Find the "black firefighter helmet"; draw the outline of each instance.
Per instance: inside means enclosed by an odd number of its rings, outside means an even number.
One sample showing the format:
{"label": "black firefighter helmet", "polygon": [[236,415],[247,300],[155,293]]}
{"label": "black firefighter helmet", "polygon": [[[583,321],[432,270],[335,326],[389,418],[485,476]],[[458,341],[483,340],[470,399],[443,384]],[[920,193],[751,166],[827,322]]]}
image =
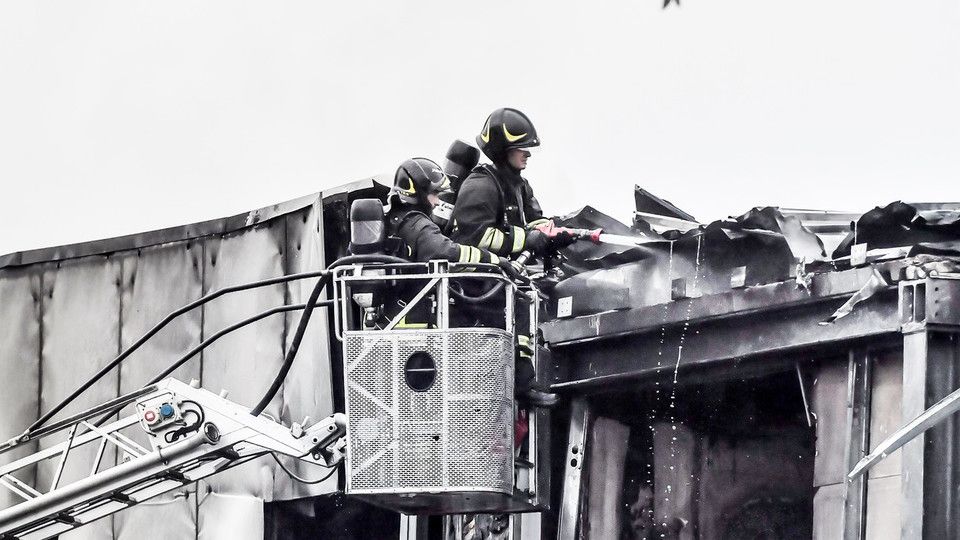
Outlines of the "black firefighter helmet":
{"label": "black firefighter helmet", "polygon": [[532,123],[526,115],[518,110],[510,108],[500,108],[491,113],[486,120],[481,132],[476,138],[477,143],[483,153],[495,163],[505,161],[508,150],[516,148],[528,148],[540,145],[540,140]]}
{"label": "black firefighter helmet", "polygon": [[439,165],[430,159],[419,157],[404,161],[397,169],[392,190],[403,203],[428,208],[427,196],[432,193],[437,194],[449,188],[449,180]]}

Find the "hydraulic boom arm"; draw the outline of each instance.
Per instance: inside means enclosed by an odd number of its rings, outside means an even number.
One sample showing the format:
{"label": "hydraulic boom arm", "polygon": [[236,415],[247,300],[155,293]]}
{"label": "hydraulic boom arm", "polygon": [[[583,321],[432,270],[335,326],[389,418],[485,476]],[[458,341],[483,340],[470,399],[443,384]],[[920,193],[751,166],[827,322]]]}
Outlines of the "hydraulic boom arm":
{"label": "hydraulic boom arm", "polygon": [[[153,386],[112,401],[109,407],[98,406],[48,428],[42,436],[67,432],[66,441],[37,452],[0,468],[0,489],[9,489],[24,501],[0,511],[0,538],[41,540],[55,536],[168,491],[238,465],[269,453],[282,454],[329,467],[339,464],[345,444],[345,416],[337,413],[311,426],[286,427],[267,418],[251,415],[248,409],[206,390],[170,378]],[[45,493],[16,478],[17,473],[48,460],[56,463],[53,481]],[[133,414],[105,426],[97,427],[94,416],[131,405],[135,408]],[[108,444],[113,444],[124,457],[111,466],[103,458]],[[97,442],[97,450],[92,462],[79,462],[90,454],[76,449]],[[90,472],[68,483],[61,481],[65,470]],[[23,442],[14,440],[0,447],[1,454]]]}

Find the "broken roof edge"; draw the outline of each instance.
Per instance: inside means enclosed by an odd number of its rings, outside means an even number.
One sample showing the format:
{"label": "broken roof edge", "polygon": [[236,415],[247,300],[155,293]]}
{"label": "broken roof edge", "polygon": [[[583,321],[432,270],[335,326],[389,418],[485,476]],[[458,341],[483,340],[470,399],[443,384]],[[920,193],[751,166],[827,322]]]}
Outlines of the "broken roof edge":
{"label": "broken roof edge", "polygon": [[326,189],[293,199],[230,216],[193,223],[114,237],[16,252],[0,255],[0,270],[40,263],[60,261],[94,255],[99,255],[222,234],[238,231],[306,208],[333,195],[353,192],[385,185],[384,175],[377,175]]}
{"label": "broken roof edge", "polygon": [[758,312],[770,312],[808,304],[835,301],[856,293],[865,285],[876,269],[890,276],[890,284],[884,289],[896,289],[902,270],[921,261],[957,259],[950,257],[924,256],[878,262],[859,267],[813,275],[809,293],[797,287],[796,282],[792,280],[740,288],[718,293],[628,309],[607,311],[570,318],[552,320],[541,325],[545,340],[555,347],[648,332],[668,327],[743,315]]}

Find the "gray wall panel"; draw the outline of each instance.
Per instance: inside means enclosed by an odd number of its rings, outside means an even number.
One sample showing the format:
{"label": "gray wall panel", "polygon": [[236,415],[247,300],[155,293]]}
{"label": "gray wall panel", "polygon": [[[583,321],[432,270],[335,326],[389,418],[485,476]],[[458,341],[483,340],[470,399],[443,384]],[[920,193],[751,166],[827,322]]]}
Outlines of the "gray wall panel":
{"label": "gray wall panel", "polygon": [[[123,260],[123,303],[121,335],[123,347],[127,348],[172,311],[202,296],[202,247],[199,243],[183,242],[139,250]],[[121,367],[121,390],[127,392],[138,388],[201,341],[202,310],[198,308],[177,318],[130,357]],[[200,377],[200,361],[198,355],[172,375],[185,382]]]}
{"label": "gray wall panel", "polygon": [[[120,303],[118,291],[121,265],[115,257],[93,257],[49,266],[44,271],[43,342],[41,369],[41,408],[44,413],[76,388],[83,381],[115,357],[119,348],[118,322]],[[64,410],[58,417],[77,412],[117,396],[119,376],[111,374],[94,385]],[[62,478],[67,481],[77,477],[75,471],[89,472],[89,463],[81,464],[71,459]],[[50,483],[53,466],[41,466],[38,472],[40,482]],[[95,450],[94,444],[76,451],[77,457],[91,458]],[[57,443],[56,437],[41,440],[41,448]]]}
{"label": "gray wall panel", "polygon": [[846,361],[829,361],[821,364],[812,392],[812,407],[816,417],[816,457],[814,471],[814,486],[844,483],[846,471],[846,443],[850,429],[847,425],[847,373],[848,367]]}
{"label": "gray wall panel", "polygon": [[155,499],[145,502],[116,514],[114,528],[116,540],[154,540],[193,539],[196,535],[196,508],[195,493],[190,493],[171,499]]}
{"label": "gray wall panel", "polygon": [[813,509],[814,514],[813,527],[813,540],[838,540],[843,538],[844,505],[845,489],[844,484],[833,484],[819,488],[814,496]]}
{"label": "gray wall panel", "polygon": [[[661,422],[653,425],[654,479],[654,522],[675,524],[678,519],[693,524],[689,527],[684,527],[673,538],[688,540],[694,538],[695,519],[700,478],[697,459],[698,436],[687,426],[681,423],[671,423]],[[602,454],[607,451],[603,445],[591,445],[587,451]],[[593,454],[590,454],[587,460],[589,464]],[[603,538],[617,538],[617,535]],[[594,471],[591,465],[591,476]],[[604,483],[610,479],[604,478]],[[590,505],[596,504],[591,500]]]}
{"label": "gray wall panel", "polygon": [[[195,242],[180,242],[128,252],[123,259],[121,341],[124,349],[129,347],[172,311],[202,296],[202,245]],[[196,530],[196,484],[191,484],[180,489],[163,494],[146,506],[140,505],[119,513],[115,518],[115,537],[139,540],[193,537]],[[198,308],[175,319],[126,359],[120,368],[120,386],[123,393],[135,391],[201,341],[202,310]],[[186,383],[192,378],[200,379],[200,354],[172,374]],[[124,432],[149,449],[148,438],[138,425]],[[132,404],[123,410],[123,416],[134,412]]]}
{"label": "gray wall panel", "polygon": [[[314,312],[294,363],[282,387],[283,401],[282,418],[285,423],[299,422],[308,415],[315,423],[333,412],[329,349],[331,345],[339,347],[339,343],[328,335],[328,310],[320,309]],[[322,209],[319,198],[316,205],[286,216],[287,242],[285,263],[287,274],[318,270],[324,267],[323,235],[320,229],[322,221]],[[337,489],[337,474],[332,475],[327,481],[314,485],[307,485],[292,480],[282,471],[278,470],[274,495],[275,499],[289,499],[328,493]],[[299,460],[283,458],[286,466],[303,478],[316,479],[326,474],[326,470]],[[306,302],[317,279],[290,282],[287,293],[290,303]],[[299,320],[299,313],[289,313],[287,317],[287,348],[292,338]]]}
{"label": "gray wall panel", "polygon": [[[870,425],[870,452],[901,426],[901,406],[903,390],[902,377],[903,367],[901,350],[894,350],[877,356],[873,371]],[[899,449],[868,470],[869,478],[877,478],[894,475],[899,476],[901,471],[901,453]]]}
{"label": "gray wall panel", "polygon": [[[79,383],[115,357],[119,348],[118,322],[120,306],[119,290],[121,267],[118,258],[97,256],[48,266],[44,270],[43,339],[41,366],[41,410],[45,411],[76,388]],[[115,397],[118,390],[119,376],[111,374],[92,387],[61,414],[79,411]],[[85,475],[89,472],[96,446],[92,444],[72,451],[64,471],[62,482],[69,482]],[[111,518],[106,518],[62,538],[112,538]],[[44,487],[50,484],[56,463],[48,462],[38,467],[38,480]],[[67,437],[49,437],[41,441],[41,447],[48,447]]]}
{"label": "gray wall panel", "polygon": [[256,497],[237,495],[223,495],[214,493],[203,496],[199,506],[198,519],[198,540],[262,540],[264,536],[264,524],[263,501]]}
{"label": "gray wall panel", "polygon": [[[172,311],[202,296],[202,245],[183,242],[130,252],[122,259],[123,273],[121,331],[122,347],[126,349],[139,339]],[[120,368],[120,388],[123,393],[135,391],[201,341],[202,310],[198,308],[175,319],[124,361]],[[191,378],[200,378],[200,354],[172,374],[183,382],[189,382]],[[143,445],[148,441],[141,430],[134,430],[132,437]],[[123,411],[125,415],[134,411],[131,405]]]}
{"label": "gray wall panel", "polygon": [[[621,523],[618,518],[621,511],[625,460],[630,431],[628,426],[609,418],[598,417],[592,428],[587,460],[590,482],[588,487],[587,530],[586,537],[592,540],[615,540],[620,538]],[[657,472],[658,492],[664,467],[657,463]],[[655,445],[662,443],[655,435]],[[662,505],[657,507],[658,512],[663,512]],[[656,428],[655,433],[659,435],[661,430]],[[677,498],[683,498],[680,493]],[[662,500],[658,497],[658,504]]]}
{"label": "gray wall panel", "polygon": [[900,510],[901,492],[901,481],[899,475],[868,479],[867,498],[867,505],[866,538],[870,540],[893,540],[901,538],[901,514]]}
{"label": "gray wall panel", "polygon": [[59,536],[59,540],[114,540],[112,524],[112,517],[107,517]]}
{"label": "gray wall panel", "polygon": [[[259,400],[279,370],[283,356],[284,317],[275,314],[226,336],[205,350],[202,362],[202,382],[204,387],[215,392],[226,389],[232,401],[251,407]],[[280,219],[222,238],[208,239],[205,243],[204,291],[209,292],[228,286],[283,275],[282,253],[285,243],[284,221]],[[242,319],[285,303],[285,290],[281,284],[227,295],[204,306],[204,335],[208,336]],[[213,490],[222,493],[262,496],[271,501],[275,463],[270,458],[263,458],[208,480]],[[279,393],[264,412],[274,418],[279,418],[281,397]]]}
{"label": "gray wall panel", "polygon": [[[0,270],[0,329],[0,410],[5,411],[0,417],[0,440],[5,441],[22,432],[37,416],[39,396],[39,370],[41,277],[38,272],[27,270]],[[13,451],[0,455],[0,467],[29,454],[36,450],[36,443],[31,443]],[[5,508],[23,500],[4,487],[0,487],[0,508]],[[35,477],[35,469],[31,468],[15,475],[22,481],[33,484]]]}
{"label": "gray wall panel", "polygon": [[[866,537],[870,539],[887,539],[900,538],[901,530],[901,468],[902,452],[898,450],[868,470],[866,516]],[[870,450],[873,451],[877,445],[901,426],[901,407],[903,391],[902,377],[903,371],[902,350],[891,350],[878,354],[873,369],[870,423]]]}

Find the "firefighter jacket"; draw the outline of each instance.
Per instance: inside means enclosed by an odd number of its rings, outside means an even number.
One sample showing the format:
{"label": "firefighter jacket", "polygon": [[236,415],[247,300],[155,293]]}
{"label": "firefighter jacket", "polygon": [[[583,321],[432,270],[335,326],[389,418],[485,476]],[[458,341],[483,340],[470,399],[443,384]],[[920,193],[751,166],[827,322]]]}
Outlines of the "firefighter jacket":
{"label": "firefighter jacket", "polygon": [[400,239],[403,245],[398,255],[411,261],[424,262],[437,259],[447,260],[453,262],[466,262],[499,264],[499,257],[487,250],[472,246],[459,244],[444,235],[439,227],[422,211],[405,205],[389,212],[387,218],[389,234]]}
{"label": "firefighter jacket", "polygon": [[527,181],[505,165],[499,167],[487,164],[475,168],[464,181],[458,193],[452,217],[453,221],[451,236],[457,242],[486,249],[498,255],[515,255],[523,251],[527,245],[527,237],[534,227],[547,221]]}

